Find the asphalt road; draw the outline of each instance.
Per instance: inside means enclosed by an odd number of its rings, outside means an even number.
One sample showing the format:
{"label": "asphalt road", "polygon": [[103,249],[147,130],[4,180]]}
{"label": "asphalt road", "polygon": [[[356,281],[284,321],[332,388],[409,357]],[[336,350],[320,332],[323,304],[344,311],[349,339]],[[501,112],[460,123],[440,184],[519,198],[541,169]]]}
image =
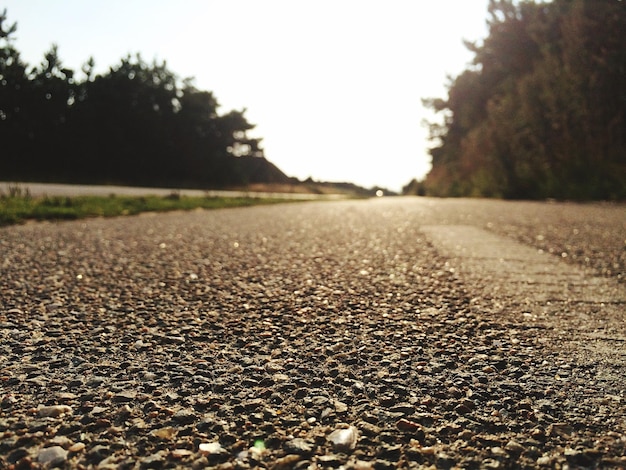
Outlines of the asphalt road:
{"label": "asphalt road", "polygon": [[204,467],[237,468],[447,468],[626,467],[626,340],[624,283],[626,216],[625,205],[540,203],[414,198],[381,198],[362,201],[315,202],[212,211],[196,211],[55,223],[33,223],[0,229],[0,466],[134,468]]}

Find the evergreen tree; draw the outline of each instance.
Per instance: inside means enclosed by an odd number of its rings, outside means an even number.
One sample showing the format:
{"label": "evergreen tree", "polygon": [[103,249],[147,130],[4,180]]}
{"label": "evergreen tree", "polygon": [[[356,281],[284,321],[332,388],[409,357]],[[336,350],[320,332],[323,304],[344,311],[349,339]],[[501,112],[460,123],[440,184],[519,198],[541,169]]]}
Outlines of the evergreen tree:
{"label": "evergreen tree", "polygon": [[16,25],[6,26],[6,11],[0,17],[0,179],[197,187],[237,185],[266,180],[285,182],[289,179],[264,158],[259,139],[247,136],[254,126],[247,121],[244,110],[219,113],[217,101],[211,92],[195,89],[190,78],[182,81],[167,67],[166,62],[147,64],[139,55],[126,57],[104,74],[94,75],[95,62],[92,57],[82,68],[84,79],[77,79],[73,71],[63,66],[57,47],[53,45],[39,66],[31,68],[21,61],[19,53],[12,45],[12,35],[16,30]]}

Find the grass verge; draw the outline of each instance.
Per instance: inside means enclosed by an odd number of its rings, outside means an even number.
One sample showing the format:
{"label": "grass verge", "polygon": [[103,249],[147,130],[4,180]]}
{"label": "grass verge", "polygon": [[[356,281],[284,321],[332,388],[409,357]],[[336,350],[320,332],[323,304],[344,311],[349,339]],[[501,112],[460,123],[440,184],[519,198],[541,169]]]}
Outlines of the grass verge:
{"label": "grass verge", "polygon": [[16,187],[10,187],[8,193],[0,193],[0,226],[22,223],[27,220],[68,220],[95,217],[109,217],[127,215],[132,215],[144,212],[156,211],[160,212],[177,210],[212,209],[238,207],[286,202],[284,199],[261,198],[187,197],[174,192],[166,196],[156,196],[134,197],[112,195],[108,196],[45,197],[36,198],[31,196],[29,192]]}

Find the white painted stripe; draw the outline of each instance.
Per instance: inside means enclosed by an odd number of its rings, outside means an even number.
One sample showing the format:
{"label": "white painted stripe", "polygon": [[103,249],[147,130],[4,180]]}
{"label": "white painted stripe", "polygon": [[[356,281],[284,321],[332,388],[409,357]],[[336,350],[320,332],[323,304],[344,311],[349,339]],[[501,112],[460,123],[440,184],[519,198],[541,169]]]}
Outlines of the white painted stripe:
{"label": "white painted stripe", "polygon": [[481,288],[481,293],[512,304],[544,304],[548,302],[611,304],[619,305],[626,303],[626,289],[613,279],[597,277],[590,271],[567,263],[555,256],[521,244],[515,241],[492,233],[477,227],[461,225],[440,225],[420,227],[432,243],[449,261],[450,267],[475,288]]}
{"label": "white painted stripe", "polygon": [[442,256],[447,257],[446,268],[452,270],[462,283],[471,299],[470,306],[481,318],[509,324],[513,329],[518,325],[549,327],[552,333],[538,336],[538,342],[547,342],[567,357],[582,363],[592,362],[598,365],[597,373],[601,375],[608,371],[608,377],[614,377],[613,367],[626,367],[626,288],[610,278],[597,277],[592,271],[570,264],[557,257],[473,226],[453,225],[421,226],[423,231]]}

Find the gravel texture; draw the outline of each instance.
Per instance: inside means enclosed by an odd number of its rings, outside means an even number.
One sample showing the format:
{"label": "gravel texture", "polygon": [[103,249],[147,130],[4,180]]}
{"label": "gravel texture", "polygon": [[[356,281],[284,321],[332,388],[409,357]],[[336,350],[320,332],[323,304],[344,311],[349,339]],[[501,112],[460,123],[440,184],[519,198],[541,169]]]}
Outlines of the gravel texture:
{"label": "gravel texture", "polygon": [[[202,211],[59,223],[36,223],[0,229],[0,468],[248,468],[299,469],[484,468],[626,468],[626,367],[623,362],[607,363],[562,349],[557,332],[550,323],[528,322],[517,310],[482,310],[469,285],[457,276],[419,228],[424,224],[469,223],[521,240],[623,283],[625,206],[514,203],[406,198],[295,204],[208,212]],[[616,341],[615,348],[626,356],[625,342]]]}

